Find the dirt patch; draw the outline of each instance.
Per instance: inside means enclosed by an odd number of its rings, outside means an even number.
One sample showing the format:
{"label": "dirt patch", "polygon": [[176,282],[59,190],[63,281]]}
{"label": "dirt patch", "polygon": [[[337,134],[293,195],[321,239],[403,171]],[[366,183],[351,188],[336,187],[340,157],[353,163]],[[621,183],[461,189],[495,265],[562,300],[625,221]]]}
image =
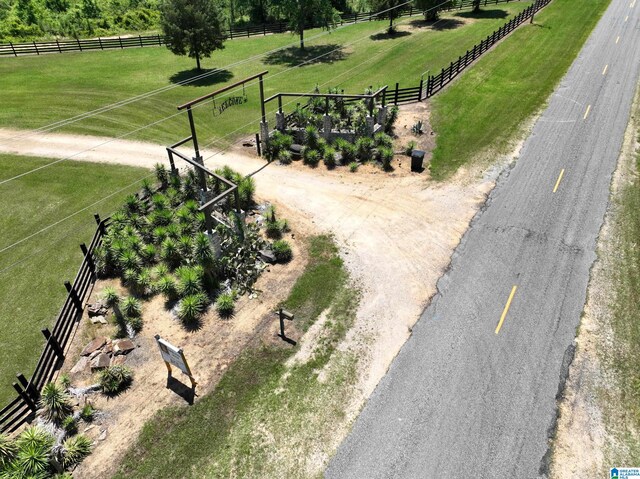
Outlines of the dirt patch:
{"label": "dirt patch", "polygon": [[[75,478],[109,477],[114,471],[118,458],[122,456],[147,420],[160,409],[169,406],[184,407],[212,390],[228,367],[248,345],[259,341],[276,342],[277,322],[274,312],[276,304],[287,296],[295,281],[304,269],[306,254],[302,247],[306,236],[304,228],[298,229],[295,221],[289,221],[294,234],[287,237],[293,248],[294,259],[286,265],[271,265],[254,285],[259,292],[254,299],[244,294],[237,303],[234,317],[222,320],[211,306],[202,320],[202,328],[190,333],[166,310],[163,298],[159,296],[143,303],[144,330],[133,340],[138,347],[127,355],[126,363],[134,372],[134,381],[130,389],[114,398],[108,398],[98,393],[87,397],[100,412],[87,434],[96,442],[95,450],[74,472]],[[155,333],[184,349],[186,357],[198,383],[194,399],[191,393],[189,379],[178,371],[174,371],[174,381],[169,380],[154,338]],[[70,370],[84,345],[93,337],[114,333],[115,327],[110,325],[100,327],[92,324],[84,318],[72,346],[64,370]],[[85,386],[95,382],[95,376],[85,373],[70,376],[74,386]],[[91,300],[99,297],[105,286],[114,285],[125,293],[118,280],[98,281]],[[287,207],[277,204],[281,217],[287,217]],[[299,335],[289,327],[288,334],[297,340]]]}

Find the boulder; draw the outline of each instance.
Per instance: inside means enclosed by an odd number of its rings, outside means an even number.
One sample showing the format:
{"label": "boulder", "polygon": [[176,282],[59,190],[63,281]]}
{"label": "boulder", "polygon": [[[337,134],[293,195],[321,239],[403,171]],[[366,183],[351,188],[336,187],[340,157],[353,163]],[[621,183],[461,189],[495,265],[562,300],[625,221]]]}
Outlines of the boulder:
{"label": "boulder", "polygon": [[107,339],[106,337],[97,337],[85,346],[85,347],[81,353],[81,356],[87,356],[103,347],[106,343]]}
{"label": "boulder", "polygon": [[99,302],[97,302],[93,304],[89,304],[87,307],[88,316],[91,318],[91,317],[100,316],[105,316],[107,313],[107,307],[103,304]]}
{"label": "boulder", "polygon": [[127,339],[121,339],[113,342],[113,351],[115,355],[127,354],[128,353],[135,348],[135,344],[131,340]]}
{"label": "boulder", "polygon": [[99,316],[90,316],[89,319],[93,325],[98,323],[103,324],[107,324],[107,322],[105,316],[101,315],[97,315]]}
{"label": "boulder", "polygon": [[277,262],[277,260],[273,251],[265,249],[266,250],[261,250],[259,251],[260,259],[265,262],[271,264],[273,264]]}
{"label": "boulder", "polygon": [[84,372],[88,370],[90,361],[88,357],[84,356],[81,356],[77,363],[76,363],[70,371],[70,374],[76,374]]}
{"label": "boulder", "polygon": [[107,367],[110,366],[110,355],[103,353],[98,354],[95,358],[91,360],[91,368],[92,370],[97,369],[102,369]]}
{"label": "boulder", "polygon": [[123,355],[119,355],[111,358],[110,366],[120,365],[124,364],[126,360],[127,356]]}

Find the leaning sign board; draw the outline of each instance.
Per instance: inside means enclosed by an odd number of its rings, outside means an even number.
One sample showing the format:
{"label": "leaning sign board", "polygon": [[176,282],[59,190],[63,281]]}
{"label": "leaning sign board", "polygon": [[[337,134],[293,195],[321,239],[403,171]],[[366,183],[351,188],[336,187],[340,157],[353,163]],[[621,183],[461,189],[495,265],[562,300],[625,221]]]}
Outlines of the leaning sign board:
{"label": "leaning sign board", "polygon": [[174,346],[167,341],[161,338],[159,335],[155,335],[155,337],[163,359],[167,367],[170,375],[172,371],[171,368],[172,365],[179,369],[190,378],[193,386],[195,386],[195,381],[185,357],[183,350]]}

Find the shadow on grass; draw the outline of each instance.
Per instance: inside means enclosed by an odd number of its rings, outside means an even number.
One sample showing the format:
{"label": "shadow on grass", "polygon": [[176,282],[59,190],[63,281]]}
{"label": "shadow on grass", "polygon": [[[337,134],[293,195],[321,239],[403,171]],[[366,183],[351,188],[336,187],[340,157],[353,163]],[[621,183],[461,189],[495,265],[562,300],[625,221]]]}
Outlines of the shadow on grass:
{"label": "shadow on grass", "polygon": [[[169,79],[171,83],[178,84],[183,84],[183,86],[193,86],[195,87],[208,86],[229,81],[234,76],[233,73],[225,69],[221,70],[217,69],[205,69],[199,70],[194,68],[192,69],[186,70],[173,74]],[[199,77],[197,80],[189,81],[193,79]]]}
{"label": "shadow on grass", "polygon": [[423,19],[419,19],[413,20],[409,23],[411,27],[416,28],[429,28],[435,31],[443,31],[452,30],[461,27],[466,23],[464,21],[453,18],[448,19],[436,20],[431,20],[427,21]]}
{"label": "shadow on grass", "polygon": [[500,9],[493,9],[491,10],[481,10],[475,13],[471,11],[463,12],[456,14],[457,17],[465,18],[478,19],[500,19],[508,17],[508,12],[504,10]]}
{"label": "shadow on grass", "polygon": [[172,391],[190,405],[193,405],[195,397],[195,388],[187,385],[181,381],[175,378],[171,375],[167,376],[166,388]]}
{"label": "shadow on grass", "polygon": [[411,32],[403,31],[395,31],[391,33],[387,32],[375,34],[370,36],[370,39],[375,41],[382,40],[396,39],[404,37],[411,35]]}
{"label": "shadow on grass", "polygon": [[291,47],[275,51],[267,55],[263,61],[269,65],[283,65],[293,67],[303,64],[308,64],[331,63],[338,61],[344,60],[347,56],[342,45],[336,44],[329,44],[325,45],[319,45],[307,47],[303,50],[298,47]]}

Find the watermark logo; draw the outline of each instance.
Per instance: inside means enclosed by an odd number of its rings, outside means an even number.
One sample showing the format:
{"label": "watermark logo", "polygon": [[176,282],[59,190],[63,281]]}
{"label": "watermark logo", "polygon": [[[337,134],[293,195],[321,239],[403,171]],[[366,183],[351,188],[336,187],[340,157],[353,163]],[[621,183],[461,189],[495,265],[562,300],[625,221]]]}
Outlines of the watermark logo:
{"label": "watermark logo", "polygon": [[617,468],[615,467],[610,469],[610,479],[640,479],[640,468]]}

